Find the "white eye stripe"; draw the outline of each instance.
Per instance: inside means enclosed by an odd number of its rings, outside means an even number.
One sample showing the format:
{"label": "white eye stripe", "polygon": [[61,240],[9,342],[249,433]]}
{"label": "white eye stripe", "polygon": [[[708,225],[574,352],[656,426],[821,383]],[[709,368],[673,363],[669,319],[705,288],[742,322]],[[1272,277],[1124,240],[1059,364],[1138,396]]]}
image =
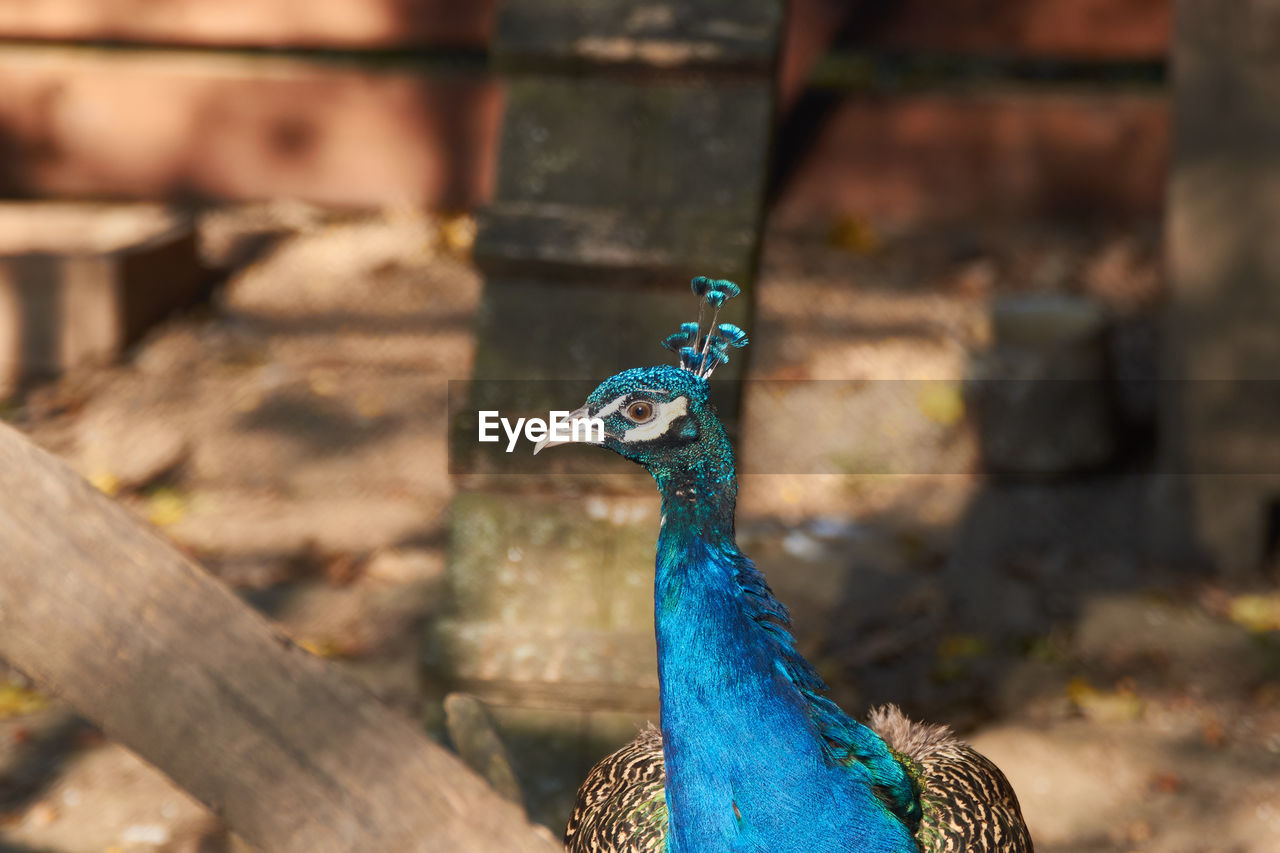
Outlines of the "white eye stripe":
{"label": "white eye stripe", "polygon": [[594,417],[602,419],[606,418],[618,411],[629,398],[630,395],[622,395],[611,402],[599,411]]}
{"label": "white eye stripe", "polygon": [[654,439],[663,435],[675,420],[687,414],[688,408],[688,399],[682,396],[664,403],[653,403],[656,409],[654,417],[650,421],[626,430],[622,439],[627,442],[636,442]]}

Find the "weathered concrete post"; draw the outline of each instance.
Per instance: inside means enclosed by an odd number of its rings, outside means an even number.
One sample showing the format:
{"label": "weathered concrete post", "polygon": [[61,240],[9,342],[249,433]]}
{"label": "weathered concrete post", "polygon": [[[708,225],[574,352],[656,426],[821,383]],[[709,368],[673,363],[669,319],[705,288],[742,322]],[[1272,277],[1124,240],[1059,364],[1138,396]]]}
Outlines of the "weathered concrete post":
{"label": "weathered concrete post", "polygon": [[[698,273],[734,279],[748,292],[722,318],[743,323],[756,259],[772,117],[773,71],[782,18],[779,0],[668,4],[634,0],[605,4],[582,0],[508,0],[500,13],[493,51],[507,91],[496,198],[481,218],[475,255],[486,274],[474,380],[457,415],[452,461],[462,487],[453,507],[449,614],[430,631],[424,661],[431,678],[485,698],[512,752],[532,815],[561,829],[576,786],[594,761],[635,733],[636,722],[656,718],[656,667],[652,629],[652,560],[658,521],[656,492],[646,474],[594,448],[563,447],[533,459],[523,440],[510,455],[476,441],[476,410],[484,408],[519,417],[575,408],[597,382],[620,369],[667,361],[659,342],[697,309],[687,281]],[[734,408],[733,382],[726,382],[725,408]]]}
{"label": "weathered concrete post", "polygon": [[1171,348],[1168,377],[1180,379],[1171,388],[1172,422],[1176,426],[1199,538],[1221,570],[1238,575],[1256,570],[1274,545],[1273,515],[1280,496],[1280,270],[1280,56],[1280,0],[1223,3],[1212,0],[1178,0],[1174,55],[1175,147],[1168,203],[1168,258],[1174,296],[1169,325]]}

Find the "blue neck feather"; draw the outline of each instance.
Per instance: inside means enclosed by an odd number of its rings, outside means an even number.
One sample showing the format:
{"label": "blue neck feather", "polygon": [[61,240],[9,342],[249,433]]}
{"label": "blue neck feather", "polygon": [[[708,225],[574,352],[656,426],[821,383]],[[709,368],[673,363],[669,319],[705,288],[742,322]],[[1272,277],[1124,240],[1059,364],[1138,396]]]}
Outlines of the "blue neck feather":
{"label": "blue neck feather", "polygon": [[826,686],[794,647],[787,611],[773,596],[762,575],[736,547],[733,524],[736,490],[732,451],[717,418],[702,419],[700,440],[664,464],[650,466],[663,498],[663,524],[658,544],[655,586],[655,609],[669,822],[668,853],[832,851],[917,852],[912,833],[921,815],[912,782],[882,740],[821,695]]}

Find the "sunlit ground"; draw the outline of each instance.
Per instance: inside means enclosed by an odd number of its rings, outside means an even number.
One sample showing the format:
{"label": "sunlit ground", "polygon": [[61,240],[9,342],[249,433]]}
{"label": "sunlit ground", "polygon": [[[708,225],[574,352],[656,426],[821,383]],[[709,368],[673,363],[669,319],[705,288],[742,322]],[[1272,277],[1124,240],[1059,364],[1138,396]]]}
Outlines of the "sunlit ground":
{"label": "sunlit ground", "polygon": [[[1008,773],[1041,851],[1273,851],[1280,845],[1280,598],[1266,591],[1222,588],[1131,536],[1150,488],[1140,470],[1056,486],[996,487],[976,475],[976,444],[960,389],[972,352],[989,342],[988,301],[997,294],[1030,290],[1089,293],[1131,320],[1139,371],[1155,356],[1142,348],[1143,311],[1158,303],[1162,287],[1151,234],[1000,230],[896,239],[846,221],[817,239],[771,233],[758,292],[749,378],[741,431],[742,485],[740,539],[795,613],[800,641],[849,710],[895,699],[915,714],[956,724]],[[303,646],[359,674],[382,700],[416,719],[424,709],[416,664],[422,628],[439,605],[453,487],[447,474],[446,383],[469,374],[481,280],[467,260],[471,222],[398,212],[379,217],[336,217],[305,207],[278,206],[213,215],[203,225],[210,256],[237,265],[212,305],[160,326],[120,367],[81,372],[33,391],[9,418],[154,525],[289,631]],[[227,849],[215,819],[158,775],[13,674],[0,687],[0,848],[75,852]],[[855,383],[833,396],[807,380],[912,380]],[[635,364],[664,358],[656,343]]]}

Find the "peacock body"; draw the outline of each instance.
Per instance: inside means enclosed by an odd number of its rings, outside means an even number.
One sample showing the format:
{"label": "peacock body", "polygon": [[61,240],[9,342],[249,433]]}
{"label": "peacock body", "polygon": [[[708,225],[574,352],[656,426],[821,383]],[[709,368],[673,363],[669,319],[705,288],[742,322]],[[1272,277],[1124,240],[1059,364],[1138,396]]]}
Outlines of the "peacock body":
{"label": "peacock body", "polygon": [[[633,851],[637,853],[744,853],[960,851],[1021,853],[1033,850],[1014,793],[998,768],[943,729],[912,724],[892,707],[876,712],[869,727],[853,719],[826,698],[823,680],[795,649],[786,608],[775,598],[761,574],[735,544],[734,526],[737,486],[732,448],[708,395],[708,377],[732,346],[746,345],[746,335],[730,324],[715,325],[703,336],[699,323],[687,323],[665,343],[680,354],[680,365],[627,370],[603,382],[571,417],[603,420],[604,431],[580,430],[576,440],[602,445],[648,468],[663,499],[655,576],[655,620],[660,686],[661,730],[649,730],[596,766],[582,785],[565,840],[570,851]],[[739,291],[731,282],[698,278],[692,287],[714,310]],[[548,438],[536,449],[568,442]]]}

